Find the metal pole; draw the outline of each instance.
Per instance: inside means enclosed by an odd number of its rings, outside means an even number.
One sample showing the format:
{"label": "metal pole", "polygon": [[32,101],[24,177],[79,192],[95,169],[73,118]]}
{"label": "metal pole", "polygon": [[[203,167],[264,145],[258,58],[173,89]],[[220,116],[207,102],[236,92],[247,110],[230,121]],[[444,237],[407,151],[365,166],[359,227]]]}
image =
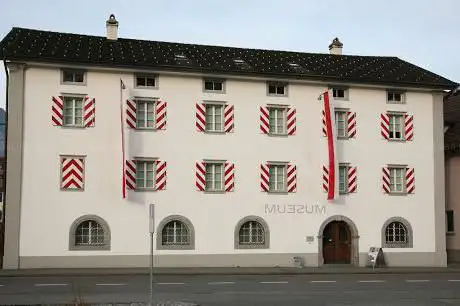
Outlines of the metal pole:
{"label": "metal pole", "polygon": [[153,259],[153,237],[154,233],[152,232],[150,232],[150,305],[153,306],[153,268],[154,264]]}

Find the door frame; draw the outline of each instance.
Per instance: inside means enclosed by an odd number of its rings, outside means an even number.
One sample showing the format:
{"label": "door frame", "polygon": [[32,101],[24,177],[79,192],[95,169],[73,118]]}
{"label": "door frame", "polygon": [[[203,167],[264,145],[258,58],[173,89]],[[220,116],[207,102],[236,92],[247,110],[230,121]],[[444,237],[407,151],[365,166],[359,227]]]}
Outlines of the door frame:
{"label": "door frame", "polygon": [[318,266],[324,265],[323,248],[323,234],[324,230],[328,224],[334,221],[341,221],[345,222],[348,226],[351,233],[351,254],[350,263],[355,266],[359,266],[359,236],[357,228],[355,224],[352,220],[347,217],[340,215],[335,215],[326,219],[321,225],[319,229],[318,236]]}

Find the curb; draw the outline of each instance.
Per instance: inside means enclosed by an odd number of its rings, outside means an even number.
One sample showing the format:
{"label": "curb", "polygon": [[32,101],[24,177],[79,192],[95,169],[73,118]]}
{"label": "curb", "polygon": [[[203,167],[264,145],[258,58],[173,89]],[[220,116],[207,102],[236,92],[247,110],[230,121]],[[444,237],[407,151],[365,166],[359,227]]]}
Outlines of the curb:
{"label": "curb", "polygon": [[[183,275],[188,275],[192,276],[197,275],[349,275],[378,274],[439,274],[445,274],[460,273],[460,269],[423,269],[405,270],[378,268],[374,270],[345,270],[328,268],[319,270],[313,270],[298,268],[294,270],[262,270],[258,271],[250,270],[235,270],[231,269],[227,270],[204,270],[198,271],[188,270],[154,271],[154,276]],[[0,271],[0,277],[42,277],[77,276],[115,276],[138,275],[149,275],[149,270],[144,270],[134,271],[130,270],[126,271],[107,270],[101,271],[84,271],[79,270],[71,271],[17,271]]]}

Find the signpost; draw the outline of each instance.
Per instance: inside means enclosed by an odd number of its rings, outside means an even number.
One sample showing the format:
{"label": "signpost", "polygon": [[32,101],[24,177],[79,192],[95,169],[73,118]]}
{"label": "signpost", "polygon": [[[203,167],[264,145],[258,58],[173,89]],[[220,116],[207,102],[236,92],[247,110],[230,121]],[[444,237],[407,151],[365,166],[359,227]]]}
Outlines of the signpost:
{"label": "signpost", "polygon": [[380,259],[381,262],[383,259],[383,252],[382,248],[378,247],[370,247],[368,254],[368,258],[372,265],[372,266],[374,270],[377,263]]}
{"label": "signpost", "polygon": [[155,226],[154,221],[155,221],[154,216],[154,204],[150,204],[149,209],[149,222],[150,242],[150,305],[153,306],[153,268],[154,264],[153,259],[153,238]]}

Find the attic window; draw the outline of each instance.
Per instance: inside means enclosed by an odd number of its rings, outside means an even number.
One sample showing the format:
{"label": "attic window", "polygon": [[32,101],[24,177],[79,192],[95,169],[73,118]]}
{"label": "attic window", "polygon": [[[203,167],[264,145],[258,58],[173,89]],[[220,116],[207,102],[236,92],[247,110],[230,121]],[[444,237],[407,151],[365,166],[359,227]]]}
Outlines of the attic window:
{"label": "attic window", "polygon": [[85,82],[85,72],[80,70],[69,70],[65,69],[60,73],[62,73],[62,77],[61,79],[63,84],[79,84],[83,85]]}
{"label": "attic window", "polygon": [[306,72],[306,69],[297,63],[291,62],[288,63],[288,64],[290,68],[297,72]]}
{"label": "attic window", "polygon": [[190,60],[185,55],[181,54],[175,54],[175,59],[177,63],[182,64],[191,64]]}
{"label": "attic window", "polygon": [[251,68],[249,67],[251,66],[242,59],[240,58],[235,58],[234,60],[233,58],[234,63],[239,67],[243,69]]}

